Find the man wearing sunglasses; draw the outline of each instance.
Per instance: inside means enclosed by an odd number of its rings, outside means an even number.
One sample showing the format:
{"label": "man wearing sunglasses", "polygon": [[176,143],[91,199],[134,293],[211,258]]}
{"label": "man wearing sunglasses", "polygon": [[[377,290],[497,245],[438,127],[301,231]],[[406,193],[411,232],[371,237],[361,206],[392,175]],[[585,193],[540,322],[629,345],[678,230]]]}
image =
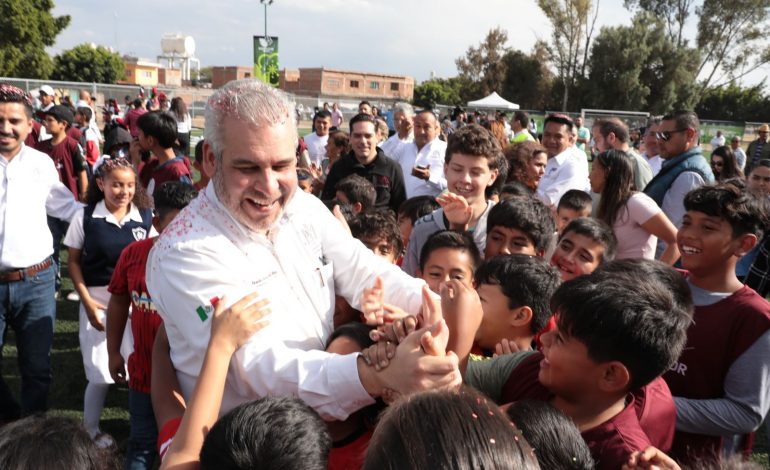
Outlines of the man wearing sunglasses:
{"label": "man wearing sunglasses", "polygon": [[702,155],[698,145],[699,125],[698,117],[694,112],[686,111],[678,111],[664,116],[657,130],[656,135],[659,152],[664,161],[659,172],[646,187],[644,192],[657,202],[667,217],[678,228],[685,212],[683,203],[684,197],[689,191],[707,183],[714,182],[714,177],[710,167]]}

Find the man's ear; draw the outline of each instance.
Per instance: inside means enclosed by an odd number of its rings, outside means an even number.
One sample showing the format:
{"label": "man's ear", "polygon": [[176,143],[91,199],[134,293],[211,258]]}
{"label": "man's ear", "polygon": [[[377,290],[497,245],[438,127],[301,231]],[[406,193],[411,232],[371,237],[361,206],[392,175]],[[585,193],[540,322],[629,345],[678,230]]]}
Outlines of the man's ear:
{"label": "man's ear", "polygon": [[352,205],[352,210],[354,214],[358,214],[362,212],[363,211],[363,207],[362,203],[358,202],[357,202]]}
{"label": "man's ear", "polygon": [[512,309],[512,314],[510,318],[510,324],[515,327],[519,328],[527,326],[531,323],[533,317],[533,313],[532,309],[528,306],[523,306]]}
{"label": "man's ear", "polygon": [[631,378],[630,373],[624,364],[618,361],[611,361],[604,364],[602,373],[600,377],[599,384],[600,389],[605,392],[620,392],[628,388]]}
{"label": "man's ear", "polygon": [[203,148],[204,155],[203,158],[203,169],[206,175],[213,177],[216,167],[216,158],[213,150],[210,144],[204,139]]}

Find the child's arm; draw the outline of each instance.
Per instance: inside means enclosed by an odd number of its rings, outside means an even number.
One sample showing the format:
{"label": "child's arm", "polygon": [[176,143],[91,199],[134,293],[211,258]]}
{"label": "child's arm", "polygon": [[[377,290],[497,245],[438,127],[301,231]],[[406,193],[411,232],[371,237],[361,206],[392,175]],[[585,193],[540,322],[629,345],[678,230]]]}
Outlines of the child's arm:
{"label": "child's arm", "polygon": [[441,290],[441,305],[444,318],[449,328],[450,333],[447,350],[453,351],[458,355],[460,371],[464,374],[468,363],[468,357],[472,349],[476,333],[481,324],[483,314],[477,291],[466,286],[457,280],[450,280],[443,284]]}
{"label": "child's arm", "polygon": [[662,451],[654,447],[648,447],[646,449],[634,452],[629,458],[626,464],[623,465],[622,470],[637,470],[646,469],[669,470],[681,470],[677,463]]}
{"label": "child's arm", "polygon": [[80,193],[80,199],[83,203],[85,200],[88,188],[88,179],[86,170],[82,169],[78,174],[78,182]]}
{"label": "child's arm", "polygon": [[92,299],[85,285],[80,262],[81,258],[82,250],[70,247],[68,248],[69,256],[68,266],[70,275],[75,289],[78,293],[82,303],[86,311],[89,321],[94,328],[99,331],[104,331],[106,327],[101,323],[95,311],[106,307]]}
{"label": "child's arm", "polygon": [[677,230],[665,214],[661,211],[649,219],[640,226],[652,235],[665,242],[667,246],[661,257],[661,261],[669,265],[673,265],[678,260],[680,256],[676,240]]}
{"label": "child's arm", "polygon": [[156,335],[153,345],[151,372],[151,397],[153,409],[159,431],[169,420],[183,416],[185,409],[185,404],[175,370],[170,358],[170,348],[165,330],[165,325],[161,324]]}
{"label": "child's arm", "polygon": [[225,300],[218,302],[212,319],[210,340],[199,376],[189,401],[189,405],[176,436],[162,465],[161,469],[194,469],[198,467],[200,451],[207,433],[217,420],[224,391],[227,372],[232,355],[241,346],[255,333],[266,325],[266,321],[257,321],[270,312],[267,299],[255,302],[259,294],[253,293],[246,296],[225,310],[223,306]]}
{"label": "child's arm", "polygon": [[446,217],[450,224],[450,229],[455,230],[464,231],[468,230],[470,222],[473,218],[473,209],[464,197],[450,192],[446,192],[438,196],[436,200],[442,208]]}
{"label": "child's arm", "polygon": [[130,296],[127,294],[112,294],[108,303],[106,333],[107,346],[110,376],[117,383],[126,383],[125,361],[121,354],[120,349],[124,332],[128,319],[130,304]]}

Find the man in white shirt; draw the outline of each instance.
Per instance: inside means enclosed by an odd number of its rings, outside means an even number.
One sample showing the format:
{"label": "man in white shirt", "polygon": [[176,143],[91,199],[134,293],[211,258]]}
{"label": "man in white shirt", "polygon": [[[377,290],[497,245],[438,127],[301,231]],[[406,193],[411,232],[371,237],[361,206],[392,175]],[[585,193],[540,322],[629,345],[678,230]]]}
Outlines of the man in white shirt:
{"label": "man in white shirt", "polygon": [[326,157],[326,146],[332,121],[330,112],[325,110],[321,110],[314,116],[314,131],[306,135],[303,139],[307,147],[311,163],[320,168],[323,161]]}
{"label": "man in white shirt", "polygon": [[401,165],[404,176],[407,199],[412,197],[426,195],[434,197],[441,193],[447,186],[444,171],[445,156],[447,143],[439,139],[440,127],[436,117],[431,110],[423,110],[414,117],[414,142],[400,146],[399,152],[392,157]]}
{"label": "man in white shirt", "polygon": [[[325,418],[341,420],[370,403],[387,389],[402,393],[460,382],[456,355],[426,356],[419,347],[408,349],[410,342],[400,344],[388,367],[380,371],[368,366],[359,354],[337,355],[322,351],[331,332],[336,294],[343,296],[353,307],[360,308],[362,291],[380,277],[384,287],[384,301],[412,313],[420,309],[424,282],[405,275],[397,266],[387,263],[350,236],[318,199],[297,189],[295,148],[296,128],[292,107],[283,93],[255,79],[230,82],[210,97],[205,113],[204,170],[213,176],[205,191],[176,217],[156,242],[147,264],[147,287],[164,321],[170,345],[170,353],[183,393],[188,397],[195,383],[210,336],[212,304],[223,298],[227,306],[255,291],[270,302],[269,324],[234,354],[231,362],[220,413],[225,413],[242,402],[266,396],[298,396]],[[433,326],[441,330],[441,321]]]}
{"label": "man in white shirt", "polygon": [[53,244],[46,216],[50,215],[69,221],[80,206],[67,188],[61,183],[53,161],[45,154],[23,144],[32,127],[32,100],[22,89],[0,83],[0,349],[9,326],[15,330],[21,377],[21,406],[14,398],[5,381],[0,376],[0,419],[11,420],[20,416],[45,411],[51,378],[50,352],[52,347],[55,312],[54,286],[56,271],[51,258]]}
{"label": "man in white shirt", "polygon": [[726,140],[721,130],[717,130],[714,137],[711,139],[710,143],[712,150],[725,145],[726,141]]}
{"label": "man in white shirt", "polygon": [[745,167],[747,156],[746,158],[746,154],[741,147],[741,137],[736,135],[731,140],[730,146],[733,151],[735,155],[737,164],[739,168],[743,171]]}
{"label": "man in white shirt", "polygon": [[414,109],[409,103],[400,102],[395,104],[393,111],[393,121],[396,133],[388,138],[385,142],[381,143],[379,146],[387,156],[393,158],[400,150],[400,146],[412,143],[414,139],[412,132],[414,115]]}
{"label": "man in white shirt", "polygon": [[[653,178],[660,171],[663,160],[659,154],[657,138],[655,134],[658,128],[660,121],[656,119],[649,122],[643,138],[644,140],[644,150],[641,155],[651,167]],[[638,189],[643,190],[643,187]]]}
{"label": "man in white shirt", "polygon": [[573,122],[568,116],[561,114],[551,114],[544,121],[542,145],[546,148],[548,159],[544,174],[538,186],[537,195],[545,204],[555,209],[562,195],[570,189],[587,191],[589,187],[588,178],[588,167],[585,154],[574,146],[576,139],[577,130]]}

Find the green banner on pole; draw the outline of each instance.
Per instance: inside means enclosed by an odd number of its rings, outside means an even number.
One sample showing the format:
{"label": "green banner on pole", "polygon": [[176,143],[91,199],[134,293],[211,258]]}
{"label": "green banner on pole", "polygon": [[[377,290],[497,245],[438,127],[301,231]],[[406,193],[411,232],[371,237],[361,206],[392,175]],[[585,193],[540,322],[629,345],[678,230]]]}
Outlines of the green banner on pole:
{"label": "green banner on pole", "polygon": [[254,77],[264,82],[276,87],[279,85],[279,77],[278,36],[254,36]]}

